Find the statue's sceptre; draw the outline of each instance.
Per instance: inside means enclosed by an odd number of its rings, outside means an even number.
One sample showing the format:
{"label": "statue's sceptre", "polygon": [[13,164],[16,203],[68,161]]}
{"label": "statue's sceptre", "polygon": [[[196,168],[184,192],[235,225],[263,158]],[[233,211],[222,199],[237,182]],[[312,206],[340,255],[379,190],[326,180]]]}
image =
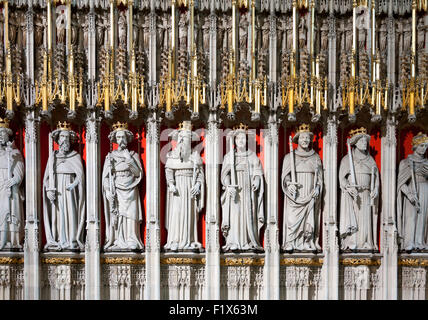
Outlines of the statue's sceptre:
{"label": "statue's sceptre", "polygon": [[[230,139],[231,153],[231,184],[227,187],[232,187],[236,189],[238,187],[236,181],[235,161],[235,152],[233,142],[233,135],[230,135]],[[233,199],[235,202],[236,198],[236,193],[235,196]]]}
{"label": "statue's sceptre", "polygon": [[411,160],[410,159],[411,167],[411,173],[412,187],[413,191],[416,201],[415,205],[417,212],[417,214],[421,213],[418,196],[417,192],[417,188],[415,176],[415,162]]}
{"label": "statue's sceptre", "polygon": [[[12,179],[12,170],[11,155],[12,147],[11,149],[12,142],[7,142],[6,151],[7,149],[7,155],[8,175],[8,180]],[[7,204],[8,208],[7,213],[8,220],[11,219],[12,214],[11,211],[11,206],[12,190],[12,186],[10,186],[7,191],[8,193],[8,199]]]}
{"label": "statue's sceptre", "polygon": [[113,200],[109,202],[110,211],[113,216],[113,223],[114,229],[118,229],[118,221],[117,212],[115,204],[116,196],[116,192],[114,184],[114,177],[113,168],[114,158],[109,155],[108,154],[109,163],[110,161],[109,180],[109,191],[112,196],[113,196]]}
{"label": "statue's sceptre", "polygon": [[350,140],[348,137],[347,142],[347,148],[349,157],[348,157],[350,169],[351,183],[351,187],[359,188],[356,182],[356,178],[354,166],[353,161],[352,150],[350,144]]}
{"label": "statue's sceptre", "polygon": [[[55,154],[53,146],[53,137],[51,132],[49,135],[49,159],[51,160],[49,163],[49,169],[48,167],[49,173],[49,185],[47,191],[57,192],[56,191],[55,183],[54,170]],[[54,213],[55,211],[55,200],[51,199],[51,203],[53,211]]]}
{"label": "statue's sceptre", "polygon": [[[297,183],[295,167],[295,160],[294,151],[291,134],[289,137],[290,156],[290,160],[291,164],[290,163],[291,169],[290,167],[291,175],[291,182],[288,184],[295,185],[297,189],[300,185],[301,184]],[[294,201],[297,197],[297,191],[294,195]]]}

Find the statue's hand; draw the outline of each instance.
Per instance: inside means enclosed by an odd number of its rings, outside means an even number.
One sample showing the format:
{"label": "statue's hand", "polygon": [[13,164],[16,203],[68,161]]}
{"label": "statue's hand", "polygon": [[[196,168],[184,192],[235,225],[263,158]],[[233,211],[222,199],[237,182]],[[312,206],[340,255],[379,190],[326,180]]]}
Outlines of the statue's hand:
{"label": "statue's hand", "polygon": [[48,190],[50,191],[47,191],[47,195],[48,199],[52,202],[56,200],[56,192],[52,190]]}
{"label": "statue's hand", "polygon": [[106,191],[106,198],[107,198],[109,202],[113,202],[115,198],[114,193],[113,195],[110,191]]}
{"label": "statue's hand", "polygon": [[287,188],[290,193],[293,196],[291,197],[295,197],[297,192],[297,188],[295,184],[290,184],[292,183],[288,184]]}
{"label": "statue's hand", "polygon": [[408,198],[412,205],[417,206],[419,206],[419,202],[415,193],[408,193]]}
{"label": "statue's hand", "polygon": [[347,186],[346,189],[349,194],[354,198],[356,198],[358,196],[358,192],[356,188],[355,187]]}
{"label": "statue's hand", "polygon": [[200,183],[197,183],[192,187],[191,192],[191,196],[194,197],[198,196],[200,193]]}
{"label": "statue's hand", "polygon": [[78,184],[74,182],[72,183],[68,185],[67,185],[66,189],[69,191],[73,190],[77,185]]}
{"label": "statue's hand", "polygon": [[168,185],[169,191],[173,193],[173,194],[177,193],[177,189],[175,185],[173,183],[169,183]]}
{"label": "statue's hand", "polygon": [[231,197],[233,199],[235,199],[236,195],[236,188],[232,186],[227,186],[227,187],[226,191],[230,198]]}
{"label": "statue's hand", "polygon": [[11,188],[14,184],[15,186],[15,182],[13,178],[10,179],[8,179],[5,183],[5,187],[7,188]]}
{"label": "statue's hand", "polygon": [[259,189],[260,185],[260,179],[257,175],[254,180],[253,178],[252,185],[252,189],[253,191],[257,191]]}
{"label": "statue's hand", "polygon": [[314,198],[318,198],[320,194],[320,189],[319,185],[315,185],[317,186],[315,187],[313,196]]}
{"label": "statue's hand", "polygon": [[378,190],[376,189],[375,189],[371,192],[370,197],[371,195],[371,199],[373,199],[377,198],[378,194]]}

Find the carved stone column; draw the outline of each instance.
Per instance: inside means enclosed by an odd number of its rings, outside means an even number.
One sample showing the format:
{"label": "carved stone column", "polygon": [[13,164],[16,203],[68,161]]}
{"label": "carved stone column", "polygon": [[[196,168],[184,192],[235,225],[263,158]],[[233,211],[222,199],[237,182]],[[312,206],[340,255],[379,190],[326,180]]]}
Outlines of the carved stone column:
{"label": "carved stone column", "polygon": [[387,56],[387,76],[388,82],[390,86],[395,84],[395,61],[396,57],[395,30],[395,20],[392,15],[392,2],[391,0],[390,5],[389,15],[387,19]]}
{"label": "carved stone column", "polygon": [[383,275],[383,282],[382,299],[394,300],[398,299],[398,254],[397,231],[395,219],[396,213],[396,125],[394,117],[389,117],[387,121],[384,135],[381,139],[381,170],[382,192],[381,234],[381,253],[383,254],[381,267]]}
{"label": "carved stone column", "polygon": [[206,266],[205,270],[206,274],[206,295],[204,299],[216,300],[220,299],[220,247],[219,238],[220,192],[220,185],[219,181],[220,171],[220,138],[216,113],[212,112],[209,117],[206,147],[206,173],[207,193],[206,243]]}
{"label": "carved stone column", "polygon": [[41,184],[40,173],[40,156],[39,133],[39,120],[36,116],[34,110],[27,113],[25,121],[25,157],[26,215],[24,253],[24,282],[25,286],[24,293],[25,300],[36,300],[40,299],[40,260],[39,254],[40,244],[39,221],[39,215],[41,212],[40,198],[41,199],[40,189]]}
{"label": "carved stone column", "polygon": [[[329,95],[331,97],[333,97],[336,91],[336,59],[337,55],[336,46],[337,41],[336,36],[336,19],[333,13],[332,5],[333,1],[330,1],[330,15],[328,19],[329,32],[328,35],[328,73]],[[332,103],[334,100],[330,98],[329,109],[334,111],[337,107]]]}
{"label": "carved stone column", "polygon": [[264,132],[264,173],[266,181],[266,218],[265,239],[264,243],[265,247],[264,282],[265,294],[264,299],[271,300],[271,299],[280,300],[280,249],[278,236],[279,232],[278,225],[278,192],[279,188],[278,183],[280,171],[278,163],[278,125],[275,114],[271,114],[267,126]]}
{"label": "carved stone column", "polygon": [[95,106],[96,98],[91,89],[92,89],[95,80],[96,60],[96,46],[95,37],[96,33],[95,24],[94,4],[92,0],[90,4],[88,36],[88,78],[90,85],[88,104],[93,108],[88,114],[86,122],[86,153],[87,157],[86,166],[86,190],[87,212],[87,223],[86,228],[87,230],[85,250],[85,298],[88,300],[99,300],[101,297],[101,276],[100,253],[100,219],[99,215],[100,211],[100,188],[101,184],[100,177],[101,176],[100,167],[101,160],[100,155],[99,130],[99,120]]}
{"label": "carved stone column", "polygon": [[[336,118],[333,114],[327,121],[327,125],[324,126],[323,155],[323,161],[325,188],[323,215],[323,244],[324,260],[322,272],[323,299],[339,299],[339,248],[337,235],[338,227],[337,213],[338,197],[338,167],[337,150],[338,146],[337,137],[337,122]],[[336,41],[336,20],[333,10],[333,1],[330,1],[328,23],[329,27],[328,40],[328,67],[329,99],[328,105],[330,111],[336,110],[337,106],[335,105],[336,81]]]}
{"label": "carved stone column", "polygon": [[[39,119],[34,109],[26,113],[25,120],[25,176],[26,214],[24,252],[24,298],[27,300],[35,300],[40,299],[40,270],[39,249],[40,245],[39,222],[39,215],[41,211],[40,198],[41,181],[40,164],[39,127]],[[27,77],[30,84],[34,84],[34,27],[32,2],[29,2],[27,14],[27,28],[26,43],[27,49],[26,53],[27,69]],[[32,108],[34,103],[34,95],[31,89],[27,91],[26,104],[26,108]]]}
{"label": "carved stone column", "polygon": [[[278,125],[275,113],[270,113],[268,122],[264,132],[264,173],[266,181],[266,214],[265,245],[264,284],[265,292],[264,299],[271,299],[280,300],[280,249],[278,236],[279,232],[277,215],[279,211],[278,202],[278,180],[281,169],[278,163]],[[276,83],[277,46],[276,25],[276,20],[273,1],[270,2],[270,13],[269,20],[270,24],[269,41],[269,78],[272,89]],[[276,110],[275,99],[271,99],[268,107],[272,110]],[[274,92],[271,96],[274,97]]]}
{"label": "carved stone column", "polygon": [[[211,111],[209,116],[206,145],[206,181],[207,185],[206,226],[206,246],[205,287],[205,295],[204,299],[216,300],[220,299],[220,250],[219,235],[220,197],[220,185],[219,181],[220,171],[220,142],[218,114],[214,111]],[[217,26],[217,19],[214,9],[214,2],[211,2],[210,27],[209,78],[211,89],[210,107],[216,107],[216,101],[215,96],[216,72],[217,38],[216,40]]]}
{"label": "carved stone column", "polygon": [[86,230],[87,228],[85,251],[85,298],[88,300],[100,300],[101,290],[100,276],[101,272],[100,259],[100,219],[99,215],[100,211],[100,188],[101,184],[100,177],[101,174],[100,169],[99,124],[99,119],[96,119],[95,112],[91,113],[86,122],[86,154],[87,158],[86,177],[87,221]]}
{"label": "carved stone column", "polygon": [[146,239],[146,277],[147,299],[152,300],[156,300],[160,299],[160,214],[160,169],[159,146],[159,122],[156,113],[152,112],[146,122],[147,137],[146,142],[146,176],[147,216],[147,220],[146,224],[147,228]]}
{"label": "carved stone column", "polygon": [[323,290],[324,294],[323,299],[339,299],[339,248],[337,235],[338,231],[337,211],[338,199],[338,167],[337,150],[338,146],[337,137],[337,124],[335,116],[330,116],[327,122],[326,131],[324,134],[323,147],[323,162],[325,187],[323,217],[323,245],[324,259],[322,276]]}

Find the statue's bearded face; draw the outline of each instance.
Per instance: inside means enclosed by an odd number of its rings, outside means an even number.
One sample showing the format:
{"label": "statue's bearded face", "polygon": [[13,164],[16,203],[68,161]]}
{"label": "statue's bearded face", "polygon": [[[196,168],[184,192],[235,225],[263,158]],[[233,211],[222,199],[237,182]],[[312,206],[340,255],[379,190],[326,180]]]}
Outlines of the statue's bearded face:
{"label": "statue's bearded face", "polygon": [[299,135],[298,142],[299,146],[305,149],[309,147],[311,141],[311,137],[309,133],[304,132]]}
{"label": "statue's bearded face", "polygon": [[122,149],[126,148],[128,143],[127,139],[126,134],[124,131],[120,131],[116,133],[116,141],[121,150]]}
{"label": "statue's bearded face", "polygon": [[368,146],[368,142],[366,138],[364,137],[363,137],[359,139],[356,144],[357,149],[364,151],[366,151]]}
{"label": "statue's bearded face", "polygon": [[244,133],[240,133],[236,136],[235,140],[236,146],[239,148],[237,149],[241,149],[241,150],[246,148],[246,134]]}
{"label": "statue's bearded face", "polygon": [[428,143],[421,143],[423,144],[419,144],[416,148],[415,151],[418,155],[423,156],[424,156],[426,152],[428,147]]}
{"label": "statue's bearded face", "polygon": [[7,130],[1,130],[0,133],[0,145],[5,146],[6,144],[9,140],[9,136],[7,132],[5,131]]}
{"label": "statue's bearded face", "polygon": [[61,131],[58,138],[58,143],[60,151],[64,152],[68,152],[70,149],[70,133],[67,131]]}

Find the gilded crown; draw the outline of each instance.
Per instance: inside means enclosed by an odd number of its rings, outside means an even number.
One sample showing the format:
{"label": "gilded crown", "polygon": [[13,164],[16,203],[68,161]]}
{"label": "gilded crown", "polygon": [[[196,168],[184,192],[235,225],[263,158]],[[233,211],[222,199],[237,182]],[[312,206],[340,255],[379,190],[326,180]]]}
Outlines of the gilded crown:
{"label": "gilded crown", "polygon": [[234,126],[233,129],[234,130],[242,130],[246,132],[248,130],[248,126],[242,123],[241,122],[238,126]]}
{"label": "gilded crown", "polygon": [[128,124],[126,123],[122,123],[118,121],[114,124],[112,126],[113,131],[126,130],[128,130]]}
{"label": "gilded crown", "polygon": [[310,125],[308,124],[302,124],[298,127],[297,132],[297,133],[310,132]]}
{"label": "gilded crown", "polygon": [[4,118],[0,118],[0,128],[9,128],[9,120],[6,118],[2,119]]}
{"label": "gilded crown", "polygon": [[428,137],[427,135],[422,133],[423,132],[419,132],[415,137],[413,137],[412,141],[412,145],[415,146],[425,143],[428,143]]}
{"label": "gilded crown", "polygon": [[362,127],[361,128],[352,130],[349,133],[351,138],[355,136],[363,134],[367,134],[367,132],[366,128]]}
{"label": "gilded crown", "polygon": [[192,125],[190,121],[183,121],[183,122],[179,124],[179,129],[177,130],[183,130],[192,131]]}
{"label": "gilded crown", "polygon": [[65,121],[63,122],[59,121],[57,125],[57,130],[61,130],[70,131],[71,129],[71,124]]}

